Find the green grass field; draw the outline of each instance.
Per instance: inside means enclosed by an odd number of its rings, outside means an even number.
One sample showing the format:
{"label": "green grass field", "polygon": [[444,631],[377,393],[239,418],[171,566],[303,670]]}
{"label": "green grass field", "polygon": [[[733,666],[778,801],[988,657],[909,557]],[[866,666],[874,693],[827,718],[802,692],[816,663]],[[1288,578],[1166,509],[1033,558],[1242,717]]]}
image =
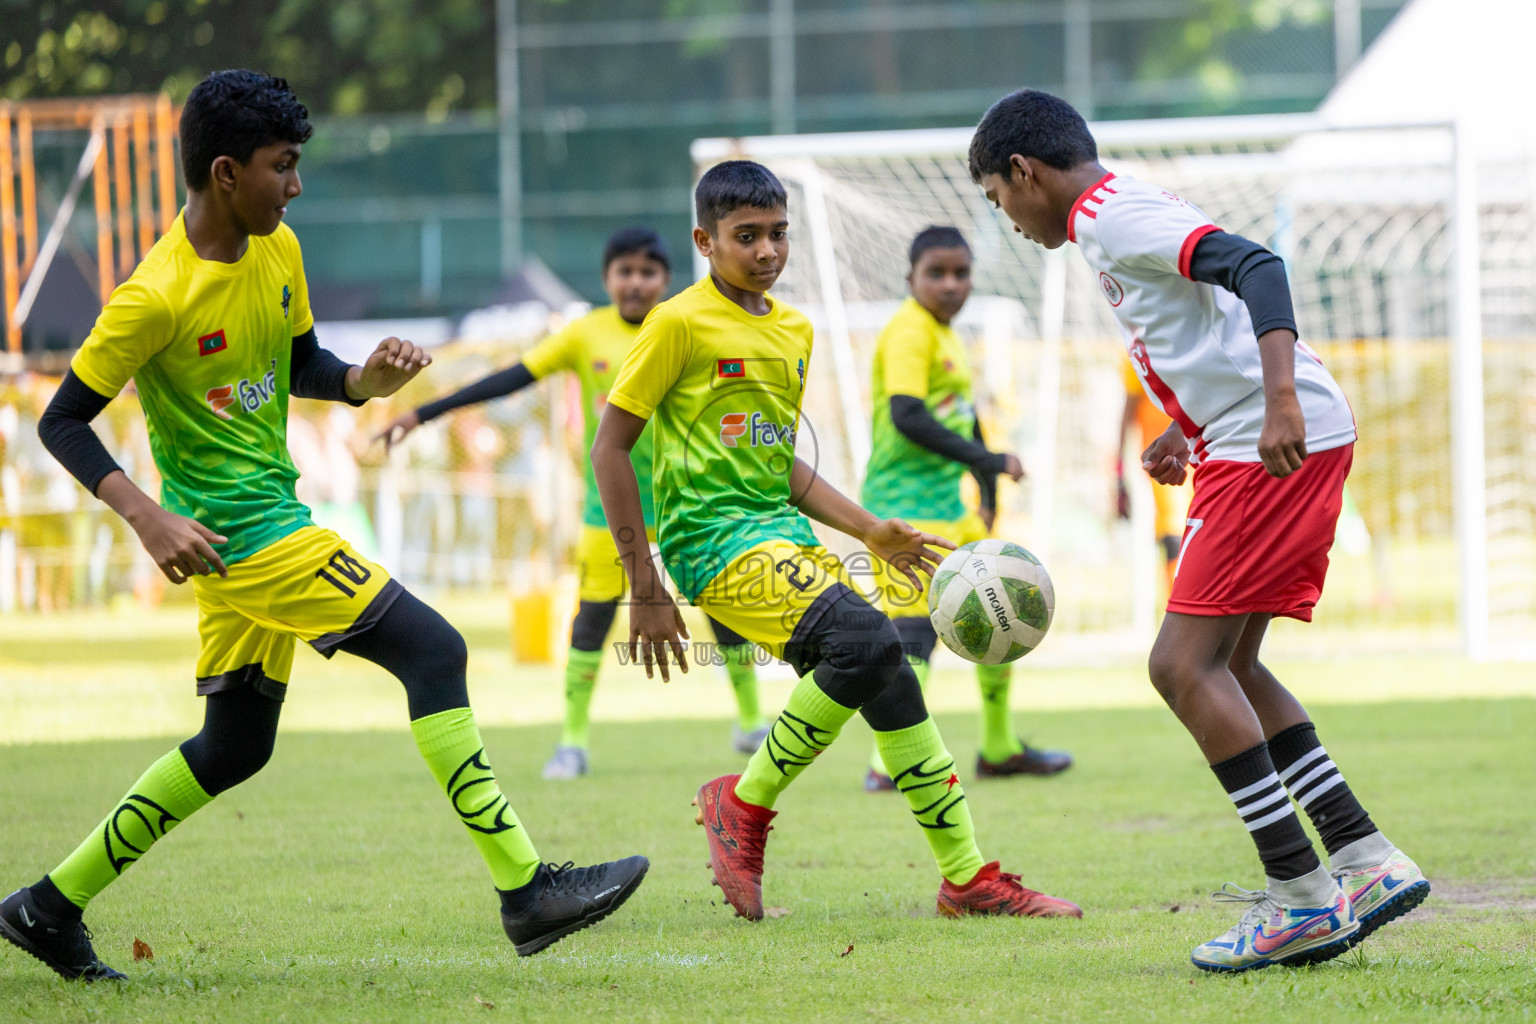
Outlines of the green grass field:
{"label": "green grass field", "polygon": [[[133,979],[127,986],[71,986],[9,946],[0,946],[0,1021],[429,1021],[712,1020],[996,1021],[1317,1019],[1322,1021],[1528,1019],[1536,1015],[1536,827],[1529,787],[1536,774],[1536,700],[1522,697],[1383,702],[1383,677],[1410,692],[1520,693],[1529,666],[1469,666],[1447,658],[1280,663],[1301,690],[1331,695],[1314,710],[1322,736],[1377,820],[1429,873],[1436,890],[1421,909],[1331,965],[1230,978],[1205,976],[1188,965],[1188,949],[1236,920],[1207,896],[1224,881],[1258,882],[1252,849],[1190,739],[1161,707],[1060,707],[1142,692],[1138,667],[1024,668],[1018,691],[1027,734],[1076,753],[1079,765],[1060,778],[967,783],[984,851],[1035,886],[1082,903],[1084,921],[939,920],[932,909],[938,876],[900,798],[864,795],[858,785],[869,734],[856,725],[786,794],[768,850],[765,901],[789,914],[750,926],[717,904],[689,802],[700,781],[740,767],[726,737],[724,686],[703,673],[666,689],[613,667],[598,691],[594,778],[560,785],[537,779],[557,730],[545,723],[485,729],[498,774],[546,858],[583,863],[641,851],[653,860],[647,883],[615,917],[522,961],[502,936],[485,872],[416,755],[394,684],[369,667],[304,657],[273,764],[174,831],[88,911],[99,952]],[[138,773],[197,720],[180,612],[138,624],[90,619],[92,643],[59,652],[69,620],[16,619],[0,622],[0,886],[31,882],[78,842]],[[544,719],[559,685],[551,670],[503,666],[491,617],[467,630],[476,649],[474,694],[493,721],[517,720],[518,695]],[[974,756],[974,716],[951,710],[939,722],[963,762]],[[935,704],[955,708],[975,699],[965,673],[938,672]],[[135,937],[154,948],[153,962],[130,962]],[[770,703],[787,684],[766,686]]]}

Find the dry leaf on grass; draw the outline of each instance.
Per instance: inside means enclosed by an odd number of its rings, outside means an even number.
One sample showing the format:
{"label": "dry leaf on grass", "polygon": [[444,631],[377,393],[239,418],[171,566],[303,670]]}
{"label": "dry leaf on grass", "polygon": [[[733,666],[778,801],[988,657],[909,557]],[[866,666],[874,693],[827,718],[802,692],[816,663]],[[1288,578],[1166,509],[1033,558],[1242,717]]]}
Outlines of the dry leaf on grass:
{"label": "dry leaf on grass", "polygon": [[844,951],[840,954],[840,958],[845,957],[851,954],[854,950],[854,944],[850,943]]}
{"label": "dry leaf on grass", "polygon": [[489,1010],[495,1008],[495,1004],[475,995],[473,999],[475,1003]]}
{"label": "dry leaf on grass", "polygon": [[775,906],[766,908],[764,913],[766,917],[778,919],[789,915],[793,912],[788,908]]}
{"label": "dry leaf on grass", "polygon": [[151,947],[135,936],[132,945],[131,959],[135,962],[154,959],[154,953]]}

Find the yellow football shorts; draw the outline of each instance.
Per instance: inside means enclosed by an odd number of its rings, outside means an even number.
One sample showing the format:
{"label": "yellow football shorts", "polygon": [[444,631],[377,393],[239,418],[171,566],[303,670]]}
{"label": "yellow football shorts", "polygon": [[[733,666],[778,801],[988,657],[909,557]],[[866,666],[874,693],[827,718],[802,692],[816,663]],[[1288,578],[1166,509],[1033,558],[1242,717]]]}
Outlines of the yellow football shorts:
{"label": "yellow football shorts", "polygon": [[[877,604],[890,618],[913,617],[927,617],[926,591],[919,592],[904,575],[881,559],[871,556],[875,584],[877,588]],[[935,534],[958,546],[985,538],[989,535],[985,525],[977,512],[969,511],[958,520],[905,520],[918,531]]]}
{"label": "yellow football shorts", "polygon": [[[612,602],[622,598],[627,589],[627,579],[618,551],[608,526],[583,525],[578,543],[579,589],[579,601]],[[655,529],[647,529],[647,538],[655,542]]]}
{"label": "yellow football shorts", "polygon": [[295,639],[302,639],[329,658],[341,642],[375,625],[403,590],[383,568],[363,557],[334,531],[308,525],[229,567],[229,577],[197,576],[192,581],[198,606],[201,649],[197,669],[197,692],[202,695],[249,686],[275,700],[283,700],[291,673]]}
{"label": "yellow football shorts", "polygon": [[772,540],[755,545],[734,558],[692,602],[717,621],[778,657],[784,657],[784,649],[806,611],[825,592],[840,583],[858,592],[845,565],[822,546],[801,546],[788,540]]}

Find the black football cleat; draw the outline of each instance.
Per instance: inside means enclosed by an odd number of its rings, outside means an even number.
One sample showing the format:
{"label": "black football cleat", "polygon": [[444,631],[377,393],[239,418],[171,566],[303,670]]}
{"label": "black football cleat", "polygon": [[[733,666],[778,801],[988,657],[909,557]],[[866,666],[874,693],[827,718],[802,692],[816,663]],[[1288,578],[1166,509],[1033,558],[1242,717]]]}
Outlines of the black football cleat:
{"label": "black football cleat", "polygon": [[1001,762],[990,762],[978,753],[976,768],[976,777],[1004,777],[1018,775],[1050,776],[1063,771],[1072,766],[1073,760],[1069,752],[1034,748],[1025,744],[1022,750]]}
{"label": "black football cleat", "polygon": [[49,914],[43,909],[30,890],[25,887],[14,892],[0,903],[0,936],[44,963],[65,979],[90,982],[105,980],[126,980],[126,976],[101,962],[91,944],[91,934],[82,921]]}
{"label": "black football cleat", "polygon": [[531,882],[515,890],[500,892],[502,903],[501,918],[505,932],[521,957],[535,954],[567,935],[600,921],[622,905],[640,885],[649,867],[649,861],[643,856],[632,856],[619,861],[587,867],[575,867],[571,861],[562,865],[540,864]]}

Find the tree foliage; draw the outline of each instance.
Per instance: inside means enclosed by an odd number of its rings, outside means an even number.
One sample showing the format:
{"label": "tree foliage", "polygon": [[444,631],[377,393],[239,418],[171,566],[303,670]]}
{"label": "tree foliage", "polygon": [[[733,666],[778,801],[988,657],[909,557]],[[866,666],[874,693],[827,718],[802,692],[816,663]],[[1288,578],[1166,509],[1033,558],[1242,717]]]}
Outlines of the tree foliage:
{"label": "tree foliage", "polygon": [[0,95],[13,99],[165,90],[179,100],[209,71],[230,67],[253,67],[287,78],[315,113],[347,114],[368,111],[425,111],[429,117],[446,115],[452,109],[495,104],[494,0],[120,0],[114,4],[79,0],[0,0]]}

